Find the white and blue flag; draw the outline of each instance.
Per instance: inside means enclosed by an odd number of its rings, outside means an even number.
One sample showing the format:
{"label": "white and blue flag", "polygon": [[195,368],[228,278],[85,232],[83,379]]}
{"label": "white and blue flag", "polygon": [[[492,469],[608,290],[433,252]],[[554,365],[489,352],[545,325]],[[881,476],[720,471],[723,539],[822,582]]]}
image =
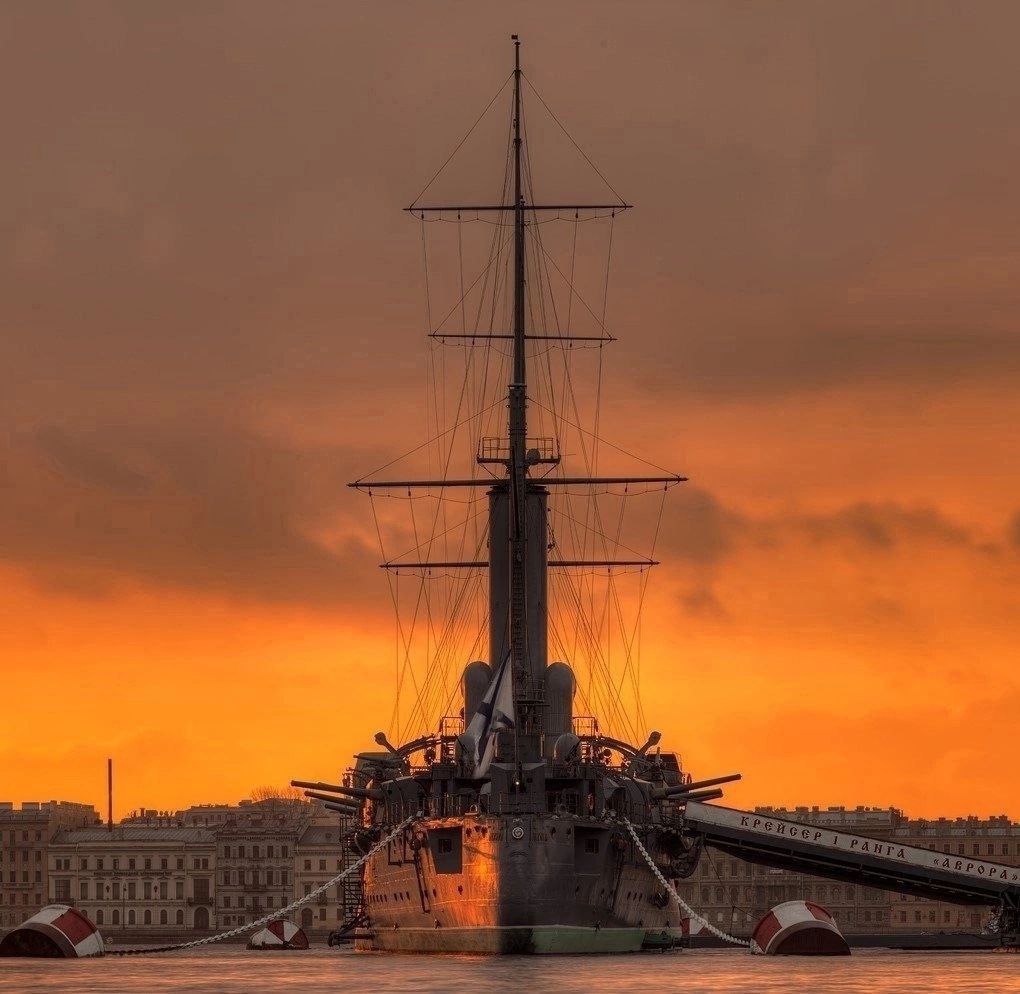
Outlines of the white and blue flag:
{"label": "white and blue flag", "polygon": [[509,651],[496,671],[477,710],[459,740],[466,753],[473,761],[475,778],[484,776],[493,757],[499,733],[514,728],[514,715],[512,670]]}

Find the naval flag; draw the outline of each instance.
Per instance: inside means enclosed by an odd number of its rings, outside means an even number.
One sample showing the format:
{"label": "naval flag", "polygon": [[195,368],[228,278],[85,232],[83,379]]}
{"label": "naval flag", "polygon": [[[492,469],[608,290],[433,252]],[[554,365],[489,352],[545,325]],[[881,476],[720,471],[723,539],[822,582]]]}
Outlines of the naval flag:
{"label": "naval flag", "polygon": [[494,754],[498,733],[514,728],[512,672],[509,651],[495,673],[476,712],[471,718],[466,730],[458,739],[474,763],[474,776],[480,777],[485,775]]}

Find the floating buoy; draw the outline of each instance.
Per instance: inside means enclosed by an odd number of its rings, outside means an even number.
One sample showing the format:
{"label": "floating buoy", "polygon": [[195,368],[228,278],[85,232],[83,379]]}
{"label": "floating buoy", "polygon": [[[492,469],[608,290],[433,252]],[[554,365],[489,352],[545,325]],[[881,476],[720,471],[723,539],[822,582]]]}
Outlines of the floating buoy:
{"label": "floating buoy", "polygon": [[850,955],[849,947],[832,916],[824,907],[808,901],[791,901],[776,906],[762,918],[752,934],[751,952],[768,955],[799,955],[803,956]]}
{"label": "floating buoy", "polygon": [[309,943],[305,932],[300,928],[288,920],[277,920],[252,935],[248,943],[248,949],[295,949],[304,950],[309,948]]}
{"label": "floating buoy", "polygon": [[704,923],[699,919],[693,919],[689,917],[682,917],[680,920],[680,931],[683,936],[688,938],[698,936],[704,929]]}
{"label": "floating buoy", "polygon": [[0,957],[80,958],[102,956],[106,950],[101,935],[94,924],[82,913],[66,905],[57,904],[46,906],[0,940]]}

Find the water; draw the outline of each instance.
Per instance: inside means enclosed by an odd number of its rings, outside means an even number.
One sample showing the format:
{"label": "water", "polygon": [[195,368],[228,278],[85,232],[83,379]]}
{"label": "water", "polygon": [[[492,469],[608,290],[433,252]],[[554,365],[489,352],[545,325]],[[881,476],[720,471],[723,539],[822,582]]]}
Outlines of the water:
{"label": "water", "polygon": [[800,959],[755,957],[736,949],[597,957],[505,957],[495,958],[400,956],[341,952],[320,948],[302,952],[251,952],[240,949],[221,949],[130,958],[109,957],[99,960],[0,960],[0,992],[59,991],[63,994],[110,994],[127,991],[205,994],[261,994],[265,992],[314,992],[318,994],[387,994],[391,992],[516,994],[549,991],[559,994],[587,994],[602,990],[615,994],[655,994],[676,989],[688,994],[731,992],[735,994],[826,994],[923,992],[927,994],[1003,994],[1020,991],[1020,956],[977,952],[955,953],[910,953],[885,950],[860,950],[850,958]]}

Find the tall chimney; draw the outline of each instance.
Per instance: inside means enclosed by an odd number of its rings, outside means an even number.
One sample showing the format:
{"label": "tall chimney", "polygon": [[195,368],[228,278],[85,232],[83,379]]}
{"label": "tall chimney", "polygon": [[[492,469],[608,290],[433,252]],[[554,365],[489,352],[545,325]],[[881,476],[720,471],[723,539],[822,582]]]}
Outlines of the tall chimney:
{"label": "tall chimney", "polygon": [[113,767],[112,758],[108,758],[108,830],[112,833],[113,823]]}

